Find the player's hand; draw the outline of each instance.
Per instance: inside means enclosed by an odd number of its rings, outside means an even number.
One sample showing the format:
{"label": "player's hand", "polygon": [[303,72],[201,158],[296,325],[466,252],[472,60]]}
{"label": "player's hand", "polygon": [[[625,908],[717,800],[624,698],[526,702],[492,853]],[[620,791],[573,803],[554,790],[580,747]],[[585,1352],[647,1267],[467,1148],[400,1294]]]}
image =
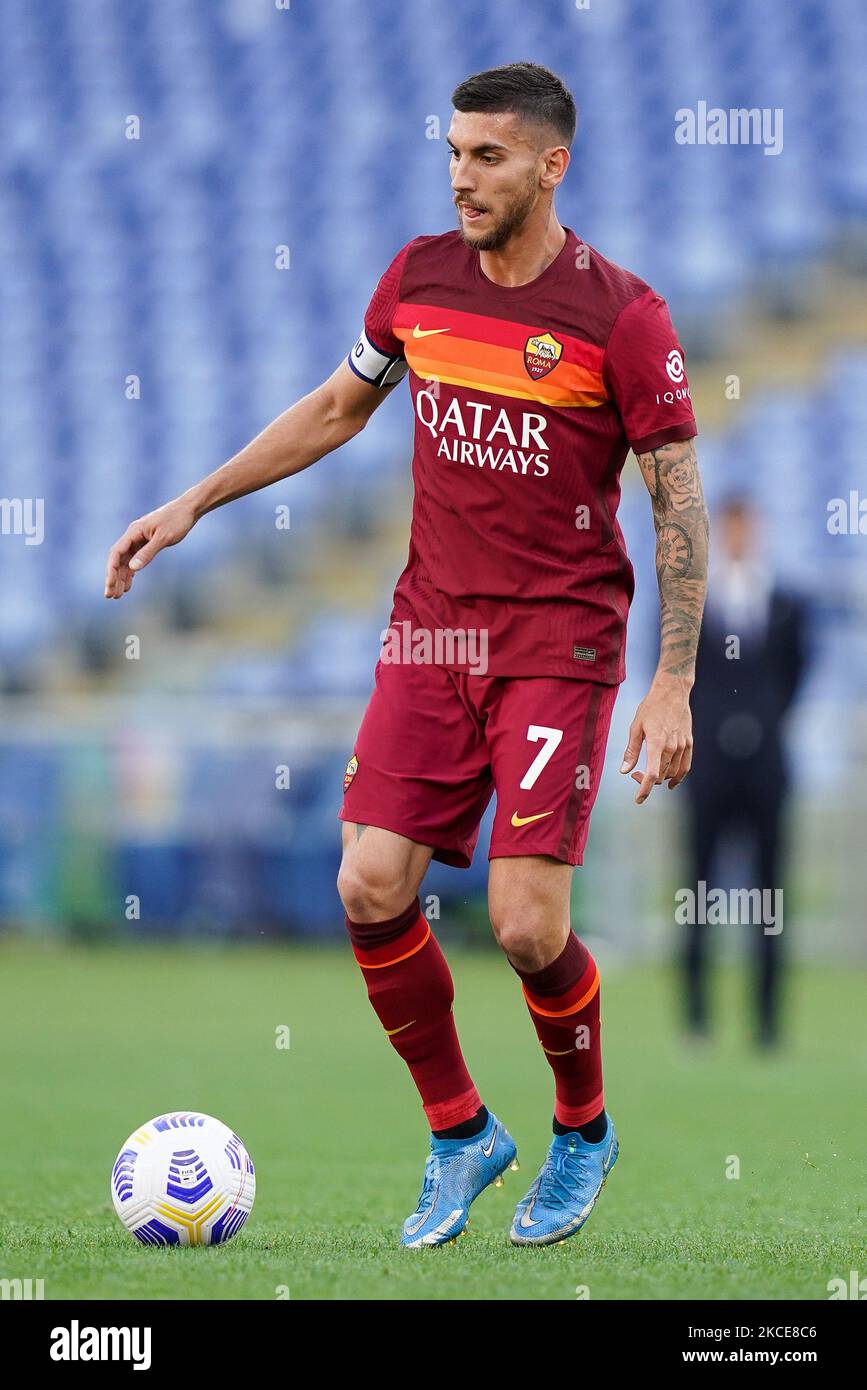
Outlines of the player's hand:
{"label": "player's hand", "polygon": [[192,505],[183,498],[178,498],[132,523],[111,549],[108,557],[105,584],[105,597],[118,599],[129,591],[135,574],[149,563],[160,550],[178,543],[188,534],[197,519]]}
{"label": "player's hand", "polygon": [[[688,702],[692,681],[665,673],[657,673],[647,695],[639,706],[629,732],[629,739],[620,771],[624,774],[631,773],[633,779],[641,784],[635,798],[636,804],[643,804],[654,786],[668,780],[669,789],[676,787],[686,776],[691,766],[693,745],[691,712]],[[634,771],[644,743],[648,749],[645,771]]]}

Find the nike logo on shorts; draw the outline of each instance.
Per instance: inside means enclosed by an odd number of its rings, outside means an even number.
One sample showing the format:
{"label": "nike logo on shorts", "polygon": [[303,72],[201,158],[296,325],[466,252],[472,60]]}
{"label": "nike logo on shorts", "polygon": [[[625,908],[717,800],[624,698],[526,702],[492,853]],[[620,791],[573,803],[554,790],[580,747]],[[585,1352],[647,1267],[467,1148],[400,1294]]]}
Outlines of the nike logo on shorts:
{"label": "nike logo on shorts", "polygon": [[512,814],[511,823],[513,827],[518,828],[551,815],[553,811],[546,812],[526,817],[519,817],[516,812]]}

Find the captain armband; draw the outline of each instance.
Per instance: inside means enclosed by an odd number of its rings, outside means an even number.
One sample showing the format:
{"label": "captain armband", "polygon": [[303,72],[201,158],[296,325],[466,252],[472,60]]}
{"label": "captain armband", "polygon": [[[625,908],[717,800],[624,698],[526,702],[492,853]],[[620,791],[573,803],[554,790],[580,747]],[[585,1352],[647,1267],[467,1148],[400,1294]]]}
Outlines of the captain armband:
{"label": "captain armband", "polygon": [[408,370],[408,365],[402,355],[390,355],[374,345],[363,330],[347,359],[352,370],[362,379],[370,384],[381,388],[391,386],[402,380]]}

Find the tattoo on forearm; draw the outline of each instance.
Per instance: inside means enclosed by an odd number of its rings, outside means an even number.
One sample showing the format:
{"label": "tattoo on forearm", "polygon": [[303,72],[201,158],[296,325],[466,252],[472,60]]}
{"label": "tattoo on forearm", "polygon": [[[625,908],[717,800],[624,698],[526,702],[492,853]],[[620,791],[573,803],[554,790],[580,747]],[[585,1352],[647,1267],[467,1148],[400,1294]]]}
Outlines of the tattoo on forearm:
{"label": "tattoo on forearm", "polygon": [[657,537],[656,561],[661,611],[660,669],[675,675],[690,675],[693,671],[706,592],[709,531],[708,518],[696,456],[694,439],[672,443],[638,456],[639,465],[651,496]]}
{"label": "tattoo on forearm", "polygon": [[693,555],[693,546],[688,531],[678,523],[668,522],[661,527],[658,534],[658,548],[666,571],[684,578],[688,575]]}

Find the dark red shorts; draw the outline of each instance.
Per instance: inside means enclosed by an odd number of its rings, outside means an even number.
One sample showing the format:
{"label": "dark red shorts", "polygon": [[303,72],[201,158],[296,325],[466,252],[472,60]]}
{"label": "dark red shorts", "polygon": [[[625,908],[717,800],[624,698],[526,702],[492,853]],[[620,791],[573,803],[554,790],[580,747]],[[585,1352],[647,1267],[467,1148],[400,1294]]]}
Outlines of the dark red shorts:
{"label": "dark red shorts", "polygon": [[574,865],[582,863],[591,810],[597,794],[617,686],[560,677],[496,677],[454,672],[435,664],[382,663],[376,665],[376,681],[346,773],[342,820],[384,828],[434,848],[434,859],[459,867],[470,866],[482,817],[494,791],[498,798],[488,858],[543,854]]}

